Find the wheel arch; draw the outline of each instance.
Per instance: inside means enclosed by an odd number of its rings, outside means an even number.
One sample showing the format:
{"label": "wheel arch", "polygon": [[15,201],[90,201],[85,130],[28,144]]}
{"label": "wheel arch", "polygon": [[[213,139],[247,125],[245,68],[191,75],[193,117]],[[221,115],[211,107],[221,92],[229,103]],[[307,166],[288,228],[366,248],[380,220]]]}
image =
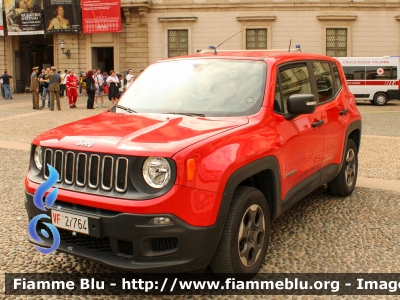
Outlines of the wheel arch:
{"label": "wheel arch", "polygon": [[345,159],[345,155],[346,147],[348,139],[349,139],[353,140],[356,145],[357,149],[357,153],[359,152],[361,141],[361,133],[362,125],[361,120],[356,120],[351,123],[347,126],[346,133],[342,151],[342,157],[340,165],[340,167],[334,177],[339,173]]}
{"label": "wheel arch", "polygon": [[348,135],[348,139],[349,139],[353,140],[356,145],[357,149],[357,151],[358,153],[360,148],[361,130],[359,129],[355,129]]}
{"label": "wheel arch", "polygon": [[356,120],[348,126],[346,134],[346,142],[344,146],[345,149],[345,147],[348,139],[352,139],[355,143],[357,148],[357,152],[359,152],[361,141],[361,120]]}
{"label": "wheel arch", "polygon": [[256,160],[238,169],[231,174],[225,186],[221,202],[218,219],[221,217],[225,219],[230,207],[232,198],[233,195],[238,186],[251,186],[260,190],[264,195],[267,201],[268,207],[270,211],[270,217],[271,221],[275,220],[277,216],[279,216],[282,208],[280,198],[280,188],[281,184],[280,179],[280,170],[278,161],[275,156],[268,156]]}
{"label": "wheel arch", "polygon": [[[273,211],[270,210],[271,218],[271,222],[277,218],[282,213],[282,204],[280,200],[280,170],[277,158],[274,156],[268,156],[256,160],[239,168],[232,173],[226,183],[223,192],[216,222],[205,238],[204,241],[208,243],[208,249],[207,254],[203,258],[204,263],[210,263],[214,255],[222,235],[234,193],[238,186],[247,184],[250,180],[251,183],[251,176],[257,182],[264,177],[270,178],[274,181],[271,187],[273,187]],[[270,207],[270,202],[266,204]],[[260,174],[256,180],[257,174]]]}
{"label": "wheel arch", "polygon": [[346,149],[347,144],[349,139],[351,139],[355,143],[357,151],[357,153],[359,152],[361,141],[361,120],[356,120],[351,123],[348,126],[345,133],[343,142],[342,147],[342,153],[341,160],[339,165],[331,165],[336,167],[333,169],[328,172],[328,173],[323,175],[322,179],[321,184],[324,184],[329,182],[333,180],[340,172],[345,161]]}
{"label": "wheel arch", "polygon": [[382,93],[386,95],[387,97],[388,95],[387,91],[381,90],[376,91],[373,95],[373,98],[378,94]]}

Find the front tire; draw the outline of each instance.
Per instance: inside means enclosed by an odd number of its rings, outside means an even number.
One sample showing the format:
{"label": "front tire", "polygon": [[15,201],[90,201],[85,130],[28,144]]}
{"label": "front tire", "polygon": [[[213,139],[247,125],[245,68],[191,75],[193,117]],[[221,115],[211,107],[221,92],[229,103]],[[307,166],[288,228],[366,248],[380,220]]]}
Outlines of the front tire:
{"label": "front tire", "polygon": [[373,101],[374,104],[378,106],[383,106],[387,104],[388,100],[388,96],[384,93],[380,92],[380,93],[375,94]]}
{"label": "front tire", "polygon": [[331,194],[344,197],[350,195],[353,191],[355,187],[358,173],[358,155],[357,148],[353,140],[348,139],[346,147],[345,154],[343,161],[342,167],[339,173],[332,181],[328,183],[328,189]]}
{"label": "front tire", "polygon": [[239,186],[234,193],[231,205],[217,249],[211,262],[210,266],[214,273],[239,273],[254,274],[258,272],[265,257],[268,246],[270,231],[270,216],[267,202],[261,191],[253,187]]}

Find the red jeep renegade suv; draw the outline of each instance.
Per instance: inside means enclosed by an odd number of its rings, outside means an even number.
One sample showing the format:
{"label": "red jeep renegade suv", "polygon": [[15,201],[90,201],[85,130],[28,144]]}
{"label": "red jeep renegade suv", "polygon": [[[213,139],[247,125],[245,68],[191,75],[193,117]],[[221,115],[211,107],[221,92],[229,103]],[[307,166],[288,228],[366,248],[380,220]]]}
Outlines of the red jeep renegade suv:
{"label": "red jeep renegade suv", "polygon": [[[272,51],[219,51],[163,60],[150,65],[135,81],[116,106],[101,114],[52,129],[36,137],[32,143],[30,166],[25,182],[27,214],[30,219],[42,212],[33,203],[33,193],[49,176],[48,164],[58,171],[58,198],[47,214],[52,213],[52,224],[58,228],[61,239],[59,250],[124,269],[151,272],[182,272],[198,270],[210,266],[214,272],[256,273],[265,257],[269,240],[271,223],[295,203],[326,182],[332,194],[342,196],[351,194],[356,185],[361,129],[361,117],[356,107],[354,96],[349,92],[341,66],[335,58],[313,54]],[[39,228],[38,233],[43,239],[43,247],[50,244]]]}

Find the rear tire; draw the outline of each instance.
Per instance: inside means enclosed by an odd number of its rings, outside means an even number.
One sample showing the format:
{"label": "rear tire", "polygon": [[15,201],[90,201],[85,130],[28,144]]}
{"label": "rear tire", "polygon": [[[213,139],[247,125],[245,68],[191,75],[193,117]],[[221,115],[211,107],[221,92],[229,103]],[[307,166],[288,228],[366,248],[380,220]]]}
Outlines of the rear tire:
{"label": "rear tire", "polygon": [[375,94],[374,98],[373,103],[378,106],[383,106],[387,104],[388,100],[388,96],[384,93],[380,92],[380,93]]}
{"label": "rear tire", "polygon": [[332,181],[328,183],[328,189],[331,194],[344,197],[350,195],[353,191],[355,187],[358,173],[358,157],[357,148],[353,140],[348,139],[344,156],[343,161],[342,167],[339,173]]}
{"label": "rear tire", "polygon": [[267,202],[261,191],[253,187],[239,186],[235,191],[233,196],[231,205],[219,243],[213,258],[210,264],[211,269],[215,273],[245,273],[250,275],[258,272],[264,260],[268,245],[270,233],[270,216]]}

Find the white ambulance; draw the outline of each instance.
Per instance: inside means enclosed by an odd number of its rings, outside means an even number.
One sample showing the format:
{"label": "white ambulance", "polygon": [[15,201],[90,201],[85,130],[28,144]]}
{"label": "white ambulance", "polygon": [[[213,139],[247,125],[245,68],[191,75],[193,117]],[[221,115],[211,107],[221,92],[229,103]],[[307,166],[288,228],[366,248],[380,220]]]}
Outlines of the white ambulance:
{"label": "white ambulance", "polygon": [[398,73],[400,60],[400,57],[392,57],[387,56],[383,57],[339,57],[337,58],[343,67],[347,81],[347,84],[350,90],[355,96],[356,100],[367,100],[376,105],[386,105],[387,101],[396,99],[400,101],[400,82]]}

